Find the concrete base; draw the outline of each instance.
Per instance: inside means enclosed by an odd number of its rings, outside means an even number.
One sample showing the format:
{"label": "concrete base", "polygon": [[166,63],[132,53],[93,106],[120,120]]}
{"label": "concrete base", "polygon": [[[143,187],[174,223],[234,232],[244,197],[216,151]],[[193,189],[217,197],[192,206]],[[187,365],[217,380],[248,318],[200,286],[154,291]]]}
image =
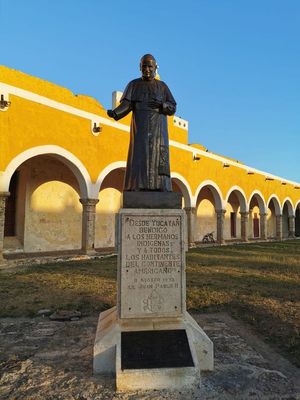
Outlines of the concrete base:
{"label": "concrete base", "polygon": [[[116,386],[118,391],[142,389],[182,388],[200,384],[200,370],[213,370],[213,343],[190,315],[186,312],[183,318],[163,318],[124,320],[118,319],[116,307],[114,307],[100,314],[98,324],[94,346],[93,370],[95,374],[115,374],[116,378]],[[137,369],[121,369],[121,332],[130,331],[159,330],[165,330],[168,329],[185,329],[187,336],[194,364],[194,367]]]}
{"label": "concrete base", "polygon": [[128,370],[118,371],[116,375],[116,385],[117,391],[122,392],[136,390],[149,390],[172,389],[196,389],[200,382],[200,371],[195,367],[185,367],[181,368],[170,368],[150,369]]}

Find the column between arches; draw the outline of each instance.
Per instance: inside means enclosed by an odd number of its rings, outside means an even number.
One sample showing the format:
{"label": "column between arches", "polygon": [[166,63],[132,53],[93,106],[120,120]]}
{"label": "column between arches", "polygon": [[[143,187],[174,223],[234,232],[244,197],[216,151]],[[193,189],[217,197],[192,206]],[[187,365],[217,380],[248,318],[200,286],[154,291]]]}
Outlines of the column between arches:
{"label": "column between arches", "polygon": [[80,202],[83,208],[82,213],[82,251],[86,254],[95,254],[95,232],[96,210],[96,206],[99,201],[98,199],[84,198],[80,198]]}
{"label": "column between arches", "polygon": [[191,247],[195,246],[195,227],[196,211],[196,207],[184,207],[187,217],[187,228],[188,242],[188,246]]}
{"label": "column between arches", "polygon": [[8,196],[9,198],[10,193],[8,192],[0,192],[0,265],[5,262],[5,260],[3,256],[4,238],[4,232],[5,218],[6,200]]}
{"label": "column between arches", "polygon": [[288,218],[288,237],[291,238],[295,238],[295,217],[294,215],[290,215]]}
{"label": "column between arches", "polygon": [[247,242],[248,240],[249,221],[249,211],[240,211],[241,219],[241,237],[242,241]]}
{"label": "column between arches", "polygon": [[262,240],[266,240],[267,238],[267,213],[263,212],[260,212],[260,239]]}
{"label": "column between arches", "polygon": [[224,228],[225,216],[226,210],[224,209],[218,209],[220,210],[216,210],[217,220],[217,241],[219,244],[223,244],[224,242]]}
{"label": "column between arches", "polygon": [[281,214],[277,214],[276,217],[276,239],[278,240],[282,240],[283,234],[283,215]]}

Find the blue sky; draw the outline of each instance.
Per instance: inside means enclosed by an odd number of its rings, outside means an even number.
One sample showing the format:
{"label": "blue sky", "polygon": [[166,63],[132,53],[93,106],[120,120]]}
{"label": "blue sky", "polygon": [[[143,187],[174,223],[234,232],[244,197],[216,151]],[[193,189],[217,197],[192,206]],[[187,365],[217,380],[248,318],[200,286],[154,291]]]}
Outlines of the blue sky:
{"label": "blue sky", "polygon": [[106,108],[111,108],[111,91],[124,89],[128,81],[139,76],[138,60],[145,53],[152,53],[158,61],[161,78],[168,84],[178,104],[177,115],[189,121],[189,143],[202,143],[210,151],[237,159],[253,167],[300,183],[300,0],[185,0],[154,0],[150,2],[131,0],[0,0],[0,23],[2,35],[0,58],[0,64],[19,70],[66,87],[76,94],[85,94],[93,96]]}

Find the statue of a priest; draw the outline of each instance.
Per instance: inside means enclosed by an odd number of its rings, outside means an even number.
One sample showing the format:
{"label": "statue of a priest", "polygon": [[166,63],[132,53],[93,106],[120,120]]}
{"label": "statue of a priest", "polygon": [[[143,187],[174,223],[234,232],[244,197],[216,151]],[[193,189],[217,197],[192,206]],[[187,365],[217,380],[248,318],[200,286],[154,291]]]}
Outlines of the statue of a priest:
{"label": "statue of a priest", "polygon": [[140,65],[142,77],[131,81],[127,86],[120,101],[120,105],[113,110],[107,110],[108,116],[118,120],[122,118],[132,111],[132,118],[130,132],[130,141],[124,186],[124,191],[172,191],[170,172],[167,115],[172,116],[176,110],[176,103],[167,85],[163,82],[155,78],[156,75],[157,65],[155,58],[150,54],[146,54],[141,58]]}

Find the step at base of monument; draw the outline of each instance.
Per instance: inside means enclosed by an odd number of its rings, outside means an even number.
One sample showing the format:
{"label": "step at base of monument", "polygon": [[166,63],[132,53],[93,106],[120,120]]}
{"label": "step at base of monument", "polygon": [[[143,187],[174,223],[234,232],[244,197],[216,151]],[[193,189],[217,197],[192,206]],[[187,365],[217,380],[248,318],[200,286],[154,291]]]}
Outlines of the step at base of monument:
{"label": "step at base of monument", "polygon": [[[179,318],[161,318],[130,320],[121,320],[117,318],[117,311],[114,307],[100,314],[94,346],[94,361],[93,366],[95,374],[115,374],[117,391],[144,389],[181,388],[200,384],[200,370],[213,370],[213,344],[205,333],[188,313]],[[166,343],[160,343],[164,338]],[[154,353],[151,356],[151,347]],[[176,355],[171,353],[175,351]]]}
{"label": "step at base of monument", "polygon": [[116,375],[116,385],[117,391],[122,392],[134,390],[148,390],[171,389],[182,389],[187,388],[189,389],[198,387],[200,384],[200,371],[195,367],[183,367],[181,368],[166,368],[148,369],[128,370],[118,371]]}

